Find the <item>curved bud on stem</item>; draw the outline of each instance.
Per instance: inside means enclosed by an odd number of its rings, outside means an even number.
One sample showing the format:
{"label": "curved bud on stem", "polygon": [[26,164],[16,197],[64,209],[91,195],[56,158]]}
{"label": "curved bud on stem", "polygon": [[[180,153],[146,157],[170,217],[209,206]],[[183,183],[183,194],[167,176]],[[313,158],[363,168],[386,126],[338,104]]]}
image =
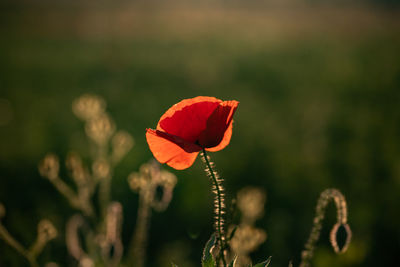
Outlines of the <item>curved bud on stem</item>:
{"label": "curved bud on stem", "polygon": [[[313,256],[315,245],[319,238],[322,227],[322,222],[325,216],[326,207],[332,199],[335,204],[337,211],[337,222],[333,227],[330,234],[330,241],[333,248],[336,253],[342,253],[346,251],[348,247],[351,240],[352,233],[350,228],[347,222],[347,206],[346,201],[343,195],[339,190],[335,189],[327,189],[322,192],[316,206],[316,214],[314,218],[313,226],[309,237],[305,245],[305,249],[301,252],[301,260],[300,267],[306,267],[310,266],[310,261]],[[337,241],[337,233],[340,227],[343,227],[346,232],[346,239],[345,243],[342,248],[339,248]]]}

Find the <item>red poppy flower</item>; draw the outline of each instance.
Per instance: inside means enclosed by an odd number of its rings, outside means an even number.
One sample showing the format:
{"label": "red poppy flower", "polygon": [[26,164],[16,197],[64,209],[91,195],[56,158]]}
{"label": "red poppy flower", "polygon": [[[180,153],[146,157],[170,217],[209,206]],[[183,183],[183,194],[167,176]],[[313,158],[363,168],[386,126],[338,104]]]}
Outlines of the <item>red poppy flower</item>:
{"label": "red poppy flower", "polygon": [[229,144],[231,138],[233,117],[239,103],[238,101],[223,101],[213,97],[200,96],[190,99],[185,99],[171,107],[159,120],[156,130],[150,129],[146,129],[146,138],[150,148],[155,158],[161,163],[165,163],[174,168],[180,170],[185,169],[191,166],[195,160],[199,152],[203,150],[213,152],[221,150]]}

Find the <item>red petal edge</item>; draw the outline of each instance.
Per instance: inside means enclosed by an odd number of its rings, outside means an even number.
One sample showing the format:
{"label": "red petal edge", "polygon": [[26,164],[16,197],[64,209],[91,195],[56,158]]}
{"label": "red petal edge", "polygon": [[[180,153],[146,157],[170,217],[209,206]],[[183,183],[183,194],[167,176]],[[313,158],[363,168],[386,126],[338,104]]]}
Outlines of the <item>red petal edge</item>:
{"label": "red petal edge", "polygon": [[146,137],[149,147],[153,154],[156,159],[161,163],[165,163],[171,167],[178,170],[182,170],[187,168],[191,166],[194,162],[201,148],[195,144],[189,143],[180,138],[166,133],[161,131],[150,129],[146,129]]}
{"label": "red petal edge", "polygon": [[223,101],[214,97],[203,96],[199,96],[193,98],[181,100],[181,101],[174,105],[165,112],[160,119],[157,126],[157,130],[162,130],[160,127],[160,122],[163,120],[168,117],[172,117],[174,113],[181,110],[186,107],[196,103],[203,102],[212,102],[219,103],[223,102]]}
{"label": "red petal edge", "polygon": [[238,106],[239,102],[234,100],[230,101],[225,101],[221,103],[219,107],[215,112],[215,117],[214,114],[210,117],[210,124],[216,125],[214,127],[210,125],[209,130],[206,134],[212,137],[217,138],[217,145],[215,146],[206,148],[207,151],[214,152],[224,149],[230,142],[232,134],[233,116]]}

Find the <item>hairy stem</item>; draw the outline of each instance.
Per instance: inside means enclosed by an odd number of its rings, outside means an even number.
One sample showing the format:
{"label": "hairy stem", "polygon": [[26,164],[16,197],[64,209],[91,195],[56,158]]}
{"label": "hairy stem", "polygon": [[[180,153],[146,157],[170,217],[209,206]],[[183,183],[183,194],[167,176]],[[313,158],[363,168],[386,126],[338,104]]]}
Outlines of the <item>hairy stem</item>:
{"label": "hairy stem", "polygon": [[215,226],[217,234],[217,239],[219,243],[220,248],[219,259],[221,259],[224,267],[226,267],[226,263],[224,255],[224,252],[226,248],[225,237],[223,211],[225,207],[224,198],[223,188],[222,183],[222,179],[218,177],[218,174],[213,170],[212,165],[207,154],[205,148],[202,152],[203,159],[206,165],[206,169],[207,175],[211,178],[213,185],[213,192],[216,197],[216,201],[214,202],[216,215],[216,222]]}
{"label": "hairy stem", "polygon": [[[313,226],[309,237],[301,254],[301,260],[300,267],[309,267],[317,241],[318,241],[322,227],[322,222],[324,218],[327,205],[333,200],[336,206],[337,212],[337,221],[331,231],[330,237],[330,241],[333,248],[336,253],[342,253],[346,251],[350,242],[351,238],[351,230],[347,222],[347,204],[345,199],[343,195],[339,190],[333,188],[331,189],[327,189],[321,193],[317,203],[316,210],[316,214],[313,221]],[[346,232],[346,240],[344,246],[340,249],[337,243],[337,232],[339,227],[343,227]]]}

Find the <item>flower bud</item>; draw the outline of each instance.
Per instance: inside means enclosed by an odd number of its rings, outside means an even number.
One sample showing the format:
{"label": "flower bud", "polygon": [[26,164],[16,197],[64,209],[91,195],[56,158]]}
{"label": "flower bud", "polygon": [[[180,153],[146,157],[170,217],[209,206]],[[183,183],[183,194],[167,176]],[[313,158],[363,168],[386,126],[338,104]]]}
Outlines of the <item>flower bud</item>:
{"label": "flower bud", "polygon": [[44,219],[45,220],[41,220],[38,225],[38,238],[39,240],[43,240],[45,242],[49,241],[57,237],[57,231],[53,224],[48,220]]}
{"label": "flower bud", "polygon": [[132,191],[138,192],[139,191],[147,186],[148,182],[140,173],[132,172],[128,177],[128,182],[130,187]]}
{"label": "flower bud", "polygon": [[253,227],[249,225],[240,225],[237,229],[231,241],[231,246],[234,251],[238,254],[247,254],[253,251],[261,244],[265,241],[266,237],[266,233],[262,229],[258,229]]}
{"label": "flower bud", "polygon": [[108,162],[104,159],[99,159],[95,161],[92,166],[93,173],[96,178],[103,179],[108,177],[110,173],[110,167]]}
{"label": "flower bud", "polygon": [[98,116],[104,112],[106,105],[104,100],[100,97],[96,95],[90,94],[84,94],[79,98],[73,101],[72,108],[73,111],[75,115],[79,118],[83,120],[89,120],[94,118]]}
{"label": "flower bud", "polygon": [[262,216],[264,211],[265,198],[265,193],[261,189],[254,187],[247,187],[242,189],[238,193],[237,200],[237,204],[242,214],[244,220],[254,221]]}
{"label": "flower bud", "polygon": [[48,179],[53,180],[57,178],[59,173],[59,161],[58,157],[54,154],[47,154],[43,160],[39,163],[39,172],[41,176],[48,178]]}
{"label": "flower bud", "polygon": [[114,136],[112,140],[113,156],[115,160],[119,160],[131,149],[134,144],[134,140],[130,134],[124,131],[118,131]]}
{"label": "flower bud", "polygon": [[85,257],[82,257],[82,259],[80,259],[79,263],[79,267],[94,267],[95,265],[92,259],[87,256],[83,256]]}
{"label": "flower bud", "polygon": [[111,119],[107,114],[103,114],[99,116],[89,120],[86,125],[85,129],[88,136],[90,138],[96,143],[99,145],[104,145],[110,138],[114,132],[115,131],[115,127],[114,123]]}

